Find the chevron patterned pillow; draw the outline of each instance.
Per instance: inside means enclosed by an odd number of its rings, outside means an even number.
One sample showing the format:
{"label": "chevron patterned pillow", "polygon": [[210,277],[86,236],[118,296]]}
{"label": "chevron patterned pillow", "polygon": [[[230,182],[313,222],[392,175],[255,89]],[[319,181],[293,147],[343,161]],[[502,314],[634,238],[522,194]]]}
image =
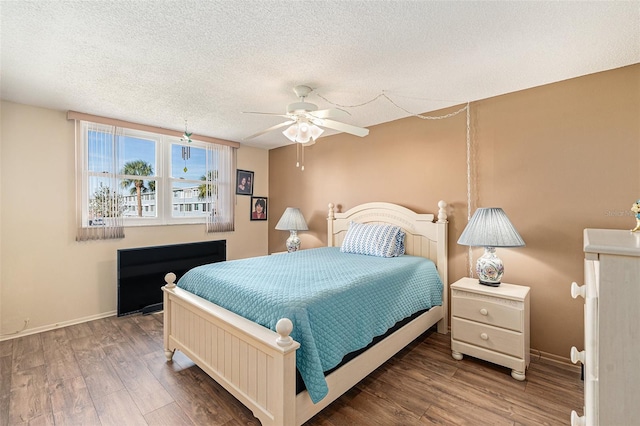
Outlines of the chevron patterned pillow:
{"label": "chevron patterned pillow", "polygon": [[398,233],[397,231],[396,238],[396,244],[394,256],[400,256],[405,254],[405,232],[401,230],[400,228]]}
{"label": "chevron patterned pillow", "polygon": [[382,257],[396,257],[405,253],[404,242],[405,234],[399,226],[374,224],[362,224],[355,222],[350,222],[349,227],[340,250],[345,253],[361,254]]}

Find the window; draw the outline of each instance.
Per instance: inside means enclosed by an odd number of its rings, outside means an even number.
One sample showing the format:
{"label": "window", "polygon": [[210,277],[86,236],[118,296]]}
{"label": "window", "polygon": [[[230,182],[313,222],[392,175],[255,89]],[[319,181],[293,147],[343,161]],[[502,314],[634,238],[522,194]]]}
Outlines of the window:
{"label": "window", "polygon": [[124,235],[114,237],[102,236],[102,229],[111,227],[200,223],[206,224],[209,232],[233,230],[233,196],[233,181],[235,165],[235,149],[229,146],[197,141],[182,143],[178,137],[84,121],[80,121],[78,150],[79,226],[88,237],[80,235],[78,239],[117,238]]}

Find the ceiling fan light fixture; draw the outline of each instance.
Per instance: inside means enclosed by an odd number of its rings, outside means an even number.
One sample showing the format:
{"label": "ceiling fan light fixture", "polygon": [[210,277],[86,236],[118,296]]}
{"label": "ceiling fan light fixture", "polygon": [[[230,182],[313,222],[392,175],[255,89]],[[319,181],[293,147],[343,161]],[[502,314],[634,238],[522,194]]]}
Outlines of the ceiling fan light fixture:
{"label": "ceiling fan light fixture", "polygon": [[314,141],[325,131],[318,126],[305,122],[300,123],[296,123],[289,127],[284,131],[282,132],[287,138],[293,142],[303,143],[301,144],[308,143],[311,139]]}
{"label": "ceiling fan light fixture", "polygon": [[313,124],[310,127],[310,131],[312,140],[315,141],[324,131],[323,129]]}
{"label": "ceiling fan light fixture", "polygon": [[297,124],[293,124],[293,125],[289,127],[282,132],[287,138],[293,142],[296,142],[297,132],[298,134],[298,128]]}
{"label": "ceiling fan light fixture", "polygon": [[325,128],[331,129],[341,133],[346,133],[360,137],[368,136],[369,129],[359,127],[338,121],[332,118],[341,118],[350,115],[347,111],[337,108],[333,108],[318,110],[317,105],[305,101],[306,97],[314,90],[310,87],[305,85],[295,86],[294,91],[299,98],[299,102],[291,103],[287,105],[287,110],[285,114],[260,112],[245,112],[252,114],[270,115],[288,118],[288,121],[275,125],[245,138],[245,140],[251,139],[277,129],[286,128],[282,133],[291,141],[303,144],[312,145],[323,133]]}

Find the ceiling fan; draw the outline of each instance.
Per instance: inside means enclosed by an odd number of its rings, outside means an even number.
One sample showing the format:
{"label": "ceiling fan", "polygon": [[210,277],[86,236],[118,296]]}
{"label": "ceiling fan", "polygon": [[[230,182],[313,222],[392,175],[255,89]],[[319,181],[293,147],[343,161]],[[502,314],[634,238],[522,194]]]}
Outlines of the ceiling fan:
{"label": "ceiling fan", "polygon": [[316,105],[305,101],[305,98],[314,90],[307,85],[300,85],[293,88],[300,101],[291,103],[287,106],[285,114],[275,113],[253,112],[243,112],[250,114],[272,115],[287,118],[288,120],[284,122],[273,126],[245,138],[245,140],[251,139],[281,128],[289,126],[282,133],[293,142],[297,142],[306,145],[312,145],[315,141],[324,131],[322,127],[339,131],[362,137],[366,136],[370,133],[368,129],[355,126],[331,119],[334,118],[343,118],[351,115],[346,111],[335,108],[319,110]]}

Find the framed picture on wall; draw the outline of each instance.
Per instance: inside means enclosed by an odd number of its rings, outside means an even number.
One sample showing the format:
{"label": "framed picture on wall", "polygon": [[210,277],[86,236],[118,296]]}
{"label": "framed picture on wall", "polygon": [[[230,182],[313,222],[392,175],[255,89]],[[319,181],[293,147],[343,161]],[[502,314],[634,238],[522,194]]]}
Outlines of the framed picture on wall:
{"label": "framed picture on wall", "polygon": [[250,220],[267,220],[268,216],[268,210],[267,197],[253,196],[251,198],[251,209]]}
{"label": "framed picture on wall", "polygon": [[236,176],[236,194],[245,195],[253,195],[254,171],[239,170],[238,168]]}

